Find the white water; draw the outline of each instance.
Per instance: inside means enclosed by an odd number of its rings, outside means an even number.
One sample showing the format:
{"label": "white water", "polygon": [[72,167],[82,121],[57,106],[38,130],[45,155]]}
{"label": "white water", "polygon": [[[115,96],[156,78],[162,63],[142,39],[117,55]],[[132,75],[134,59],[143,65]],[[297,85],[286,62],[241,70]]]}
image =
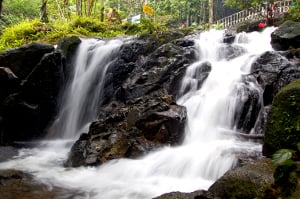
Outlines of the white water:
{"label": "white water", "polygon": [[86,195],[77,198],[110,199],[148,199],[172,191],[190,192],[199,189],[206,189],[219,177],[236,164],[237,159],[233,152],[261,152],[261,145],[254,143],[240,140],[232,136],[224,136],[223,131],[232,131],[233,111],[236,105],[236,101],[231,95],[236,85],[241,84],[240,79],[242,74],[247,74],[251,63],[258,54],[271,49],[269,36],[272,29],[267,29],[263,34],[255,33],[239,35],[234,45],[244,46],[248,52],[244,55],[230,61],[218,59],[216,55],[223,52],[218,48],[224,45],[220,43],[222,32],[213,30],[206,33],[202,33],[197,42],[199,49],[199,61],[189,67],[183,85],[195,82],[190,76],[199,64],[208,60],[212,65],[212,70],[199,91],[193,83],[190,91],[177,101],[188,108],[188,121],[186,127],[186,139],[181,147],[166,147],[137,160],[120,159],[111,161],[99,167],[64,168],[62,165],[71,145],[66,145],[66,141],[57,141],[45,142],[40,148],[20,150],[20,154],[11,161],[0,163],[0,168],[13,168],[31,172],[41,181],[50,185],[56,185],[71,189],[82,190]]}
{"label": "white water", "polygon": [[58,118],[55,122],[51,131],[58,132],[60,137],[72,139],[76,138],[82,132],[87,130],[89,122],[95,120],[97,117],[97,105],[100,103],[106,72],[123,42],[120,40],[102,41],[104,40],[83,40],[78,49],[74,67],[75,69],[72,79],[67,87],[66,91]]}

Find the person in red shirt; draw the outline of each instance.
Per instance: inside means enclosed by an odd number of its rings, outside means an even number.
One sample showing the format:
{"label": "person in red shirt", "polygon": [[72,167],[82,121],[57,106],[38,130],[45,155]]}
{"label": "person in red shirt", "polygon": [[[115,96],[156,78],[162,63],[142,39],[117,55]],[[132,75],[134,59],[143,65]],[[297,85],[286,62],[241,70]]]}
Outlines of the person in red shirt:
{"label": "person in red shirt", "polygon": [[259,29],[263,29],[266,25],[267,24],[263,21],[261,21],[258,25]]}

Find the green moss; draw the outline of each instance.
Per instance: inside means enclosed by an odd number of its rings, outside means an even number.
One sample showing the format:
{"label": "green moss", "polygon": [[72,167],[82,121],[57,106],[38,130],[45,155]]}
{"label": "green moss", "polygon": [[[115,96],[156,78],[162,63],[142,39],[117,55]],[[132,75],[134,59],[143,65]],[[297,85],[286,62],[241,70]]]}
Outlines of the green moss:
{"label": "green moss", "polygon": [[300,79],[291,83],[282,89],[275,97],[273,101],[272,107],[267,124],[266,128],[264,144],[264,155],[270,156],[276,151],[283,148],[287,148],[297,150],[297,144],[300,140],[300,83]]}

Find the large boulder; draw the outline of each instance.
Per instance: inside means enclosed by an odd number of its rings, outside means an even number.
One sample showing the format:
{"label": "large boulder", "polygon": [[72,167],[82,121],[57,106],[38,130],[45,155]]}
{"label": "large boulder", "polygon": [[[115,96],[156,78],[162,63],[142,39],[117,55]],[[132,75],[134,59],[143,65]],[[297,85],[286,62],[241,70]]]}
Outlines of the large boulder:
{"label": "large boulder", "polygon": [[44,132],[45,129],[52,120],[56,114],[56,110],[58,102],[58,96],[60,87],[63,83],[61,77],[63,78],[61,58],[60,53],[54,52],[44,56],[41,61],[27,78],[22,83],[18,91],[7,96],[1,105],[1,109],[0,114],[2,118],[2,132],[3,142],[22,141],[40,137]]}
{"label": "large boulder", "polygon": [[300,68],[296,65],[290,62],[288,59],[276,52],[267,52],[258,57],[251,67],[251,75],[253,75],[261,86],[263,90],[263,101],[264,105],[270,105],[274,97],[278,92],[282,88],[294,80],[300,78]]}
{"label": "large boulder", "polygon": [[274,171],[274,167],[273,167],[270,159],[262,159],[247,164],[247,165],[228,171],[209,188],[209,193],[212,194],[214,199],[233,199],[231,198],[240,199],[246,199],[261,198],[264,196],[265,192],[270,186],[274,181],[273,175]]}
{"label": "large boulder", "polygon": [[[177,145],[182,141],[183,135],[183,131],[186,118],[186,110],[184,107],[176,105],[168,96],[164,98],[141,98],[131,102],[131,103],[114,113],[113,107],[108,110],[102,110],[108,113],[106,118],[92,123],[88,134],[82,134],[73,146],[65,166],[98,165],[110,160],[124,157],[131,158],[135,158],[145,154],[152,150],[164,145]],[[111,106],[115,107],[118,105],[114,102]]]}
{"label": "large boulder", "polygon": [[20,80],[13,72],[10,68],[4,67],[0,67],[0,102],[2,102],[5,98],[6,97],[11,93],[15,92],[17,90],[19,83],[20,85]]}
{"label": "large boulder", "polygon": [[0,53],[0,68],[0,144],[9,144],[15,141],[25,141],[40,137],[44,135],[48,126],[52,123],[57,112],[58,104],[58,98],[60,91],[64,86],[66,77],[70,70],[66,70],[66,64],[71,61],[76,48],[80,42],[80,38],[63,38],[56,51],[53,46],[44,44],[36,43],[26,45]]}
{"label": "large boulder", "polygon": [[21,79],[25,79],[32,71],[39,62],[44,55],[53,51],[54,47],[51,45],[39,43],[35,42],[31,44],[27,44],[20,47],[4,51],[0,53],[0,67],[6,67],[10,68],[17,77]]}
{"label": "large boulder", "polygon": [[286,50],[290,48],[290,47],[295,48],[299,48],[300,46],[300,22],[288,21],[286,21],[286,22],[279,26],[271,35],[271,43],[272,47],[276,50]]}
{"label": "large boulder", "polygon": [[297,150],[297,143],[300,142],[300,114],[299,116],[300,108],[300,80],[296,80],[291,83],[282,89],[275,97],[272,104],[272,108],[268,118],[265,134],[263,149],[263,154],[270,157],[277,150],[285,148]]}
{"label": "large boulder", "polygon": [[83,134],[80,138],[73,146],[66,164],[68,166],[97,165],[112,159],[125,157],[130,158],[135,158],[145,154],[154,149],[166,145],[175,145],[180,143],[183,138],[184,126],[186,118],[186,110],[184,107],[177,105],[175,101],[178,96],[179,86],[188,65],[192,63],[195,57],[194,41],[190,38],[178,38],[183,36],[182,34],[172,33],[156,37],[149,35],[144,35],[121,46],[120,51],[108,70],[106,76],[104,88],[104,93],[99,108],[98,121],[92,122],[88,134]]}

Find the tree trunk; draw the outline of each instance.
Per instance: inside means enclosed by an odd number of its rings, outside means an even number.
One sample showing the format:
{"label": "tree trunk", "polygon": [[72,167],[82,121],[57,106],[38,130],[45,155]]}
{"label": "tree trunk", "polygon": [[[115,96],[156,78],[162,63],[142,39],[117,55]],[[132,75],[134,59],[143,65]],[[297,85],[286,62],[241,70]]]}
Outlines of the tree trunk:
{"label": "tree trunk", "polygon": [[214,20],[214,16],[213,9],[214,5],[213,7],[213,0],[208,0],[208,2],[209,6],[208,4],[209,10],[209,24],[212,25]]}
{"label": "tree trunk", "polygon": [[82,0],[76,0],[76,11],[78,16],[81,16],[82,14]]}
{"label": "tree trunk", "polygon": [[58,11],[59,12],[62,19],[64,19],[64,15],[63,10],[62,10],[58,0],[56,0],[57,7]]}
{"label": "tree trunk", "polygon": [[104,9],[105,11],[104,4],[104,0],[101,0],[101,8],[100,21],[103,22],[104,20]]}
{"label": "tree trunk", "polygon": [[91,4],[91,0],[87,0],[87,16],[90,16],[91,14],[91,6],[92,8]]}
{"label": "tree trunk", "polygon": [[207,1],[201,1],[201,5],[200,20],[200,25],[206,23],[206,13]]}
{"label": "tree trunk", "polygon": [[63,5],[64,3],[64,9],[68,19],[70,18],[69,4],[69,0],[64,0]]}
{"label": "tree trunk", "polygon": [[[43,0],[41,1],[40,16],[40,20],[43,22],[48,22],[47,7],[47,0]],[[2,4],[2,0],[0,0],[1,2]]]}
{"label": "tree trunk", "polygon": [[2,16],[2,6],[3,0],[0,0],[0,20]]}

